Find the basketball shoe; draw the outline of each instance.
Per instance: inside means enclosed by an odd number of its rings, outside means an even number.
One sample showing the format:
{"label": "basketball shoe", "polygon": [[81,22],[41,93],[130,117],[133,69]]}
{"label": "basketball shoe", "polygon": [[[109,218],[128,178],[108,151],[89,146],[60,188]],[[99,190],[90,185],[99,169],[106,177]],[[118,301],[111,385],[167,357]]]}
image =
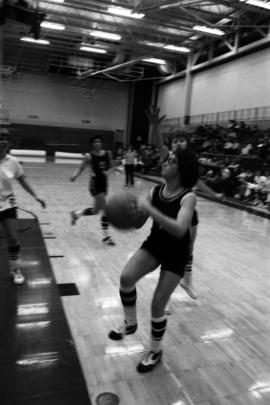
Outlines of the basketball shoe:
{"label": "basketball shoe", "polygon": [[144,373],[152,371],[155,366],[160,362],[162,356],[162,352],[160,349],[158,352],[150,351],[146,352],[139,364],[137,366],[137,371],[140,373]]}
{"label": "basketball shoe", "polygon": [[110,339],[115,340],[122,340],[126,334],[127,335],[133,334],[136,332],[137,328],[137,324],[132,325],[128,325],[126,321],[124,321],[119,327],[115,329],[110,331],[108,336],[109,336]]}
{"label": "basketball shoe", "polygon": [[12,280],[15,285],[20,285],[24,284],[25,280],[25,278],[19,269],[14,269],[10,274],[10,276]]}
{"label": "basketball shoe", "polygon": [[186,279],[185,276],[180,280],[180,285],[192,299],[197,299],[198,297],[194,289],[191,279],[187,278]]}
{"label": "basketball shoe", "polygon": [[110,236],[105,237],[102,241],[107,245],[110,246],[115,246],[115,243]]}
{"label": "basketball shoe", "polygon": [[75,225],[79,217],[76,213],[76,211],[71,211],[71,225]]}

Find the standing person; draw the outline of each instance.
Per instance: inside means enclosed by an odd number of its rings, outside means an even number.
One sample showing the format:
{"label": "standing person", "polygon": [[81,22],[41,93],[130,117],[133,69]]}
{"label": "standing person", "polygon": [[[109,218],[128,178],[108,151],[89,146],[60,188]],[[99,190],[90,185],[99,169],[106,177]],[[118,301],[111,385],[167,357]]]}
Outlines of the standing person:
{"label": "standing person", "polygon": [[131,147],[129,145],[125,153],[124,154],[124,158],[125,178],[125,186],[134,186],[134,171],[136,163],[136,153]]}
{"label": "standing person", "polygon": [[21,285],[25,282],[25,278],[20,269],[20,244],[17,227],[17,204],[12,185],[13,179],[16,179],[23,188],[39,202],[44,209],[46,206],[45,202],[37,196],[30,185],[26,180],[22,166],[16,158],[8,154],[10,146],[9,136],[7,132],[2,132],[0,135],[0,222],[3,228],[8,247],[8,256],[9,260],[10,276],[14,284]]}
{"label": "standing person", "polygon": [[122,302],[124,314],[124,320],[120,327],[110,331],[109,338],[113,340],[121,340],[126,335],[135,333],[137,326],[136,303],[136,284],[140,279],[161,266],[160,275],[152,300],[151,311],[151,337],[149,349],[138,365],[136,370],[142,373],[150,371],[157,365],[162,356],[161,345],[166,329],[167,320],[165,313],[166,305],[184,273],[188,261],[190,249],[190,226],[192,217],[196,204],[196,196],[192,189],[198,179],[198,163],[194,153],[177,149],[173,155],[163,163],[162,176],[165,181],[161,184],[155,186],[147,200],[141,203],[142,210],[153,219],[153,223],[150,234],[138,250],[129,260],[122,271],[120,279],[120,297]]}
{"label": "standing person", "polygon": [[[190,136],[188,132],[184,130],[179,130],[172,133],[169,140],[169,147],[165,147],[159,128],[160,124],[167,115],[159,116],[160,109],[155,107],[149,107],[146,113],[149,121],[152,126],[153,137],[158,143],[161,154],[161,159],[164,161],[173,153],[178,149],[185,150],[192,150],[190,142]],[[198,297],[193,285],[192,275],[193,257],[193,249],[197,234],[198,223],[199,223],[197,210],[194,210],[191,223],[191,233],[190,254],[184,275],[180,282],[181,286],[192,299],[197,299]],[[223,200],[223,194],[216,193],[199,178],[196,185],[196,188],[218,200]]]}
{"label": "standing person", "polygon": [[75,181],[88,166],[90,173],[89,191],[94,199],[94,207],[89,207],[84,209],[71,211],[71,224],[75,225],[78,219],[82,216],[96,215],[101,211],[101,226],[103,233],[103,237],[102,241],[109,246],[114,246],[115,244],[109,234],[109,224],[108,219],[105,213],[106,203],[106,197],[108,186],[107,173],[112,167],[112,155],[111,151],[107,151],[102,148],[102,141],[100,136],[95,136],[91,139],[92,147],[92,151],[86,155],[80,166],[75,173],[70,179],[71,183]]}

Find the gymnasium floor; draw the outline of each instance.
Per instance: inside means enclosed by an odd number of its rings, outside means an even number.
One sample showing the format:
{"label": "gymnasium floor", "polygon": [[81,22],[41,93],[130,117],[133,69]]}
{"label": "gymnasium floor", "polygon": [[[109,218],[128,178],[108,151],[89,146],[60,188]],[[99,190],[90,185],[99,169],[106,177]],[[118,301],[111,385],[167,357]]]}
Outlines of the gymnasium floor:
{"label": "gymnasium floor", "polygon": [[[98,395],[105,392],[117,394],[121,405],[270,405],[270,222],[266,219],[220,204],[199,198],[198,207],[200,222],[198,236],[195,247],[194,281],[199,297],[196,301],[188,297],[179,286],[171,298],[172,311],[163,345],[164,353],[163,361],[153,372],[146,375],[139,375],[135,368],[142,352],[148,344],[150,327],[150,303],[157,278],[157,271],[138,284],[138,310],[139,328],[137,333],[119,342],[110,341],[107,336],[109,330],[121,320],[121,309],[118,293],[119,275],[128,257],[138,248],[150,229],[150,220],[141,230],[122,232],[112,229],[111,234],[116,243],[115,247],[103,246],[101,240],[102,236],[98,217],[87,217],[79,220],[76,226],[70,226],[69,212],[73,209],[91,205],[91,199],[87,191],[88,179],[86,174],[81,176],[76,183],[70,183],[69,178],[75,169],[74,165],[48,163],[40,164],[25,163],[24,167],[30,181],[40,197],[47,201],[47,209],[43,211],[33,199],[16,185],[15,189],[21,207],[33,212],[38,216],[41,230],[56,282],[62,285],[62,303],[80,362],[91,402],[96,405]],[[123,188],[124,179],[121,173],[115,172],[110,175],[110,193]],[[135,190],[145,195],[153,184],[137,178]],[[23,252],[25,273],[31,270],[25,252]],[[19,218],[32,218],[26,211],[20,211]],[[17,294],[22,294],[29,286],[29,279],[27,285],[20,288]],[[18,395],[17,402],[7,402],[3,405],[22,404]],[[2,316],[7,307],[1,305]],[[9,288],[10,295],[15,293]]]}

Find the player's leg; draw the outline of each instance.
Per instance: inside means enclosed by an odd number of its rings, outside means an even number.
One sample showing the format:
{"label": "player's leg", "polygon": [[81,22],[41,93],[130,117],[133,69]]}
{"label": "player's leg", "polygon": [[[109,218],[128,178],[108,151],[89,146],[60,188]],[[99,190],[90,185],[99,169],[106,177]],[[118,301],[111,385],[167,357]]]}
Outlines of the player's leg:
{"label": "player's leg", "polygon": [[[16,211],[14,211],[13,217],[8,217],[1,220],[7,242],[8,248],[8,257],[9,261],[10,275],[15,285],[21,285],[24,283],[25,279],[20,269],[20,245],[17,228],[17,220],[14,216]],[[11,211],[10,209],[6,211]]]}
{"label": "player's leg", "polygon": [[129,260],[121,273],[119,293],[123,307],[124,316],[124,320],[119,327],[109,332],[109,338],[113,340],[121,340],[126,335],[134,333],[137,328],[137,320],[136,301],[137,297],[136,290],[136,283],[143,277],[157,268],[159,264],[158,260],[152,256],[149,252],[143,249],[139,249]]}
{"label": "player's leg", "polygon": [[[71,225],[75,225],[78,219],[83,216],[90,216],[95,215],[100,211],[96,208],[97,204],[95,201],[94,207],[89,207],[82,209],[75,210],[71,211]],[[95,198],[98,194],[99,192],[97,188],[97,182],[95,178],[96,177],[91,177],[89,184],[89,191],[91,196]]]}
{"label": "player's leg", "polygon": [[142,373],[151,371],[159,362],[162,356],[161,344],[166,331],[167,321],[167,317],[165,313],[165,309],[171,295],[179,283],[181,276],[170,271],[164,271],[163,269],[160,273],[160,277],[152,299],[151,312],[152,317],[151,322],[151,335],[149,347],[137,367],[137,371]]}

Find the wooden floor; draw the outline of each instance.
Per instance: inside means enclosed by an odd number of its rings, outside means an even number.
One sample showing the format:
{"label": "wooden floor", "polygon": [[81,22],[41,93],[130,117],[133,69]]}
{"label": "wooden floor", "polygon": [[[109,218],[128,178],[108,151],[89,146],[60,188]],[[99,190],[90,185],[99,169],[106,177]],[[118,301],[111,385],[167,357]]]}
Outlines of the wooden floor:
{"label": "wooden floor", "polygon": [[[21,207],[35,212],[39,219],[43,234],[53,238],[44,239],[51,259],[52,266],[57,283],[75,283],[79,291],[79,295],[61,297],[75,343],[93,405],[101,392],[113,392],[119,396],[121,405],[237,405],[270,405],[270,220],[199,198],[198,207],[200,222],[198,236],[195,247],[194,281],[199,297],[197,301],[191,300],[179,286],[171,299],[172,312],[163,345],[164,353],[163,362],[149,375],[138,375],[135,367],[149,340],[150,322],[150,302],[157,278],[157,272],[142,280],[138,286],[138,304],[139,328],[137,333],[119,342],[109,341],[107,332],[121,320],[121,308],[118,295],[119,275],[128,257],[138,248],[150,229],[150,221],[139,231],[122,232],[112,229],[111,234],[116,243],[115,247],[104,246],[101,241],[102,236],[98,217],[86,217],[79,220],[76,226],[70,226],[69,212],[73,209],[88,206],[91,199],[87,190],[88,182],[87,175],[81,176],[76,183],[68,182],[75,166],[49,163],[39,165],[27,163],[24,168],[32,185],[47,202],[47,209],[43,210],[17,185],[16,190]],[[110,176],[110,192],[121,189],[124,183],[123,174],[116,172]],[[139,178],[136,184],[136,191],[146,194],[153,184]],[[20,217],[27,217],[28,213],[20,212]]]}

